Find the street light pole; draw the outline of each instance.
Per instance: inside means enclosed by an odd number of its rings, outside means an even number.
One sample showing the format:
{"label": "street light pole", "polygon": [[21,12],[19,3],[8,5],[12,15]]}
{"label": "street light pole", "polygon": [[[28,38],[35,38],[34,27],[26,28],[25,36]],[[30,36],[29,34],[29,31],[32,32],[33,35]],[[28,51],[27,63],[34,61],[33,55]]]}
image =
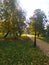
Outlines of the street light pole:
{"label": "street light pole", "polygon": [[35,31],[34,42],[34,47],[36,47],[36,25],[35,27]]}
{"label": "street light pole", "polygon": [[36,22],[37,16],[35,14],[34,18],[35,22],[35,29],[34,32],[35,30],[34,42],[34,47],[36,47]]}

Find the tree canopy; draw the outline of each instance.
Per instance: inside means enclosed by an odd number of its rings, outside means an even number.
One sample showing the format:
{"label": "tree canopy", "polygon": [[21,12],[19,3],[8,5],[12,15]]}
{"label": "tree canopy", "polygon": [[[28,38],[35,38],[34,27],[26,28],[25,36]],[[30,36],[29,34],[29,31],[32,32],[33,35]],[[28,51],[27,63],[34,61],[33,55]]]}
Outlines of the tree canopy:
{"label": "tree canopy", "polygon": [[44,29],[44,22],[46,22],[46,16],[44,12],[40,9],[36,9],[34,12],[34,15],[30,18],[31,20],[30,24],[31,22],[32,24],[32,28],[34,32],[35,30],[35,25],[36,27],[36,31],[38,35],[41,33],[43,33]]}
{"label": "tree canopy", "polygon": [[[21,35],[23,31],[24,27],[25,23],[24,25],[25,17],[23,10],[19,7],[17,0],[3,0],[3,2],[1,10],[1,18],[2,22],[1,27],[2,25],[2,32],[4,33],[4,37],[7,37],[8,34],[11,34],[16,37],[17,36],[21,36]],[[16,3],[16,4],[15,5],[15,3]]]}

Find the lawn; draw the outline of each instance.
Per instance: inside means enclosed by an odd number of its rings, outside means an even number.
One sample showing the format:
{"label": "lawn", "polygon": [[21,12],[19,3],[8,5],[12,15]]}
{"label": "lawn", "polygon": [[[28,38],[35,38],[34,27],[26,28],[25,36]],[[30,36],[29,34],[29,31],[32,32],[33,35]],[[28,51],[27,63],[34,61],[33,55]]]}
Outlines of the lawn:
{"label": "lawn", "polygon": [[27,38],[22,38],[24,39],[19,40],[21,39],[15,40],[6,40],[0,41],[0,65],[49,65],[49,57],[46,56],[38,47],[34,48],[33,46],[33,42]]}

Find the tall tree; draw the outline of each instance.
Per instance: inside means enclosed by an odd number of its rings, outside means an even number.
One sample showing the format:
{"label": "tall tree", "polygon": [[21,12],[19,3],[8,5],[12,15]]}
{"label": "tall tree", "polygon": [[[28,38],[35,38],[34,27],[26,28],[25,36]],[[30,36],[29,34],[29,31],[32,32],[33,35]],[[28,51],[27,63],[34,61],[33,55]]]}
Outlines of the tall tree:
{"label": "tall tree", "polygon": [[33,25],[33,29],[35,32],[35,26],[36,28],[36,32],[38,35],[38,37],[40,33],[43,33],[44,29],[44,22],[46,22],[46,16],[44,12],[40,9],[36,9],[34,12],[34,13],[33,17],[29,18],[31,19],[32,27]]}
{"label": "tall tree", "polygon": [[2,18],[5,18],[2,20],[4,20],[3,24],[2,24],[4,32],[6,33],[4,37],[7,37],[8,34],[13,34],[13,36],[16,36],[14,37],[19,36],[22,34],[22,31],[24,27],[24,23],[25,17],[23,12],[19,7],[18,5],[16,5],[15,6],[15,1],[16,3],[17,4],[17,0],[4,0],[3,5],[3,13]]}

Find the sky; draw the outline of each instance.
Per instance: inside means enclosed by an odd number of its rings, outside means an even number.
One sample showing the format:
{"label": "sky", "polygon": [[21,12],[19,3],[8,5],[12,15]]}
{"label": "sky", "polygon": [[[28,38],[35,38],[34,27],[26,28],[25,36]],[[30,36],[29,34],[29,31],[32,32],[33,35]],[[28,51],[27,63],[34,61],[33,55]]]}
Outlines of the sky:
{"label": "sky", "polygon": [[49,9],[49,0],[21,0],[19,1],[21,8],[22,6],[22,9],[26,11],[27,17],[28,18],[33,15],[34,10],[36,9],[40,9],[46,13],[46,15],[48,15]]}

